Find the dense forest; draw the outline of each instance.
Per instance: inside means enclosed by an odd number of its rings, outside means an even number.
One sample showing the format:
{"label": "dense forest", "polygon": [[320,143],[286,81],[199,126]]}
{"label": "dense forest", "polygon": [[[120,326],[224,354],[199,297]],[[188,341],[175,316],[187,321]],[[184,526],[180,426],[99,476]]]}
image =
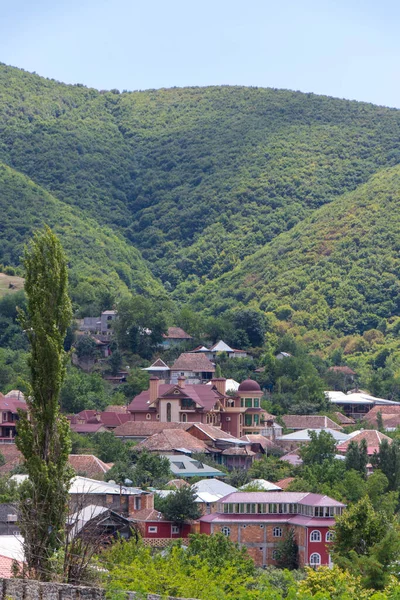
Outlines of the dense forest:
{"label": "dense forest", "polygon": [[[156,329],[177,324],[191,332],[197,342],[205,332],[211,342],[222,337],[229,343],[252,349],[257,361],[239,372],[242,377],[257,366],[270,364],[272,352],[294,346],[293,355],[312,352],[316,370],[320,358],[328,364],[350,364],[361,376],[361,383],[376,392],[399,395],[395,384],[382,388],[382,381],[400,382],[399,314],[400,296],[399,275],[400,111],[369,104],[283,90],[222,86],[218,87],[152,90],[135,92],[99,91],[80,85],[67,85],[0,64],[0,266],[19,272],[21,249],[35,228],[46,222],[59,234],[70,261],[71,292],[77,317],[94,314],[131,292],[150,300],[151,312],[159,315]],[[149,326],[149,311],[141,305],[138,332]],[[263,337],[252,336],[253,317]],[[129,351],[137,354],[138,343],[130,341]],[[140,358],[150,359],[151,349],[147,348]],[[225,364],[226,373],[235,376],[235,371]],[[265,376],[264,384],[272,388],[274,383]]]}

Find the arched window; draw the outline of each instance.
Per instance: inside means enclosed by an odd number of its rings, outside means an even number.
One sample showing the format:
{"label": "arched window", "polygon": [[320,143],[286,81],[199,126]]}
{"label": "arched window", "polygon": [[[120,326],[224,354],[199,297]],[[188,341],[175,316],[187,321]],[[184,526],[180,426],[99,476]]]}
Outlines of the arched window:
{"label": "arched window", "polygon": [[226,526],[221,529],[222,534],[223,534],[228,537],[229,537],[231,532],[229,527],[226,527]]}
{"label": "arched window", "polygon": [[187,422],[187,417],[186,413],[182,413],[181,416],[181,421],[185,423]]}
{"label": "arched window", "polygon": [[206,417],[206,424],[209,424],[209,414],[207,414]]}
{"label": "arched window", "polygon": [[171,403],[167,403],[166,410],[166,418],[167,422],[171,422]]}
{"label": "arched window", "polygon": [[334,539],[334,532],[332,531],[328,531],[326,534],[326,542],[332,542]]}
{"label": "arched window", "polygon": [[282,528],[278,527],[275,527],[273,530],[273,536],[276,537],[282,537]]}
{"label": "arched window", "polygon": [[320,566],[321,562],[321,558],[320,554],[316,553],[312,553],[310,557],[310,566]]}
{"label": "arched window", "polygon": [[315,530],[311,532],[310,537],[310,541],[313,542],[321,542],[321,535],[320,531],[316,530]]}
{"label": "arched window", "polygon": [[151,415],[152,414],[148,413],[146,415],[146,420],[151,420]]}

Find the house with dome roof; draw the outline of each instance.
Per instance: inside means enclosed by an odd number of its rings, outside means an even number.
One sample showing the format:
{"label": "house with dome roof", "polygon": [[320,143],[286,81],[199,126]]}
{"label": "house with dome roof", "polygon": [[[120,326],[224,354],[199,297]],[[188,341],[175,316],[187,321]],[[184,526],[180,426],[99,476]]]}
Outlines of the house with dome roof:
{"label": "house with dome roof", "polygon": [[258,383],[250,378],[240,384],[234,397],[226,395],[226,378],[213,378],[210,385],[187,383],[185,377],[180,376],[177,383],[164,383],[154,376],[150,380],[150,387],[134,398],[128,407],[128,411],[133,421],[156,421],[170,423],[200,423],[212,425],[220,428],[237,438],[247,435],[256,435],[265,433],[271,416],[261,408],[262,391]]}

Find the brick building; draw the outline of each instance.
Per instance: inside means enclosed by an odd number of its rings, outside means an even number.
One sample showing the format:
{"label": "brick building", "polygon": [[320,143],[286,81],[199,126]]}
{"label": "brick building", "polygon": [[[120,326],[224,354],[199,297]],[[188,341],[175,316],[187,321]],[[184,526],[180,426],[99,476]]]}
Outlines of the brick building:
{"label": "brick building", "polygon": [[313,566],[330,565],[329,544],[332,540],[332,529],[335,523],[335,516],[341,514],[345,505],[327,496],[312,493],[294,492],[234,492],[221,499],[216,506],[218,512],[200,517],[200,532],[207,534],[222,532],[232,540],[247,548],[257,566],[274,565],[276,560],[276,553],[278,545],[288,531],[293,528],[299,549],[299,566],[309,565]]}

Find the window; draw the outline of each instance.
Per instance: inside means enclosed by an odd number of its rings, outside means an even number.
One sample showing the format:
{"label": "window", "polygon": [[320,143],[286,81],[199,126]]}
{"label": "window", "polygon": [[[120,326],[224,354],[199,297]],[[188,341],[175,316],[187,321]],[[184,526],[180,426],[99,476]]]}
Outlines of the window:
{"label": "window", "polygon": [[158,528],[155,526],[149,526],[148,528],[148,532],[151,533],[157,533]]}
{"label": "window", "polygon": [[310,541],[313,542],[320,542],[321,540],[321,535],[320,531],[316,530],[315,530],[311,532],[310,537]]}
{"label": "window", "polygon": [[3,412],[2,415],[2,420],[3,422],[7,422],[7,412]]}
{"label": "window", "polygon": [[226,526],[221,529],[221,533],[228,537],[229,537],[231,532],[229,527],[226,527]]}
{"label": "window", "polygon": [[253,399],[253,405],[255,408],[259,408],[259,400],[258,398],[256,399],[257,398]]}
{"label": "window", "polygon": [[181,416],[181,422],[187,422],[187,417],[186,413],[182,413]]}
{"label": "window", "polygon": [[273,536],[276,537],[282,537],[282,528],[278,527],[275,527],[273,530]]}
{"label": "window", "polygon": [[168,402],[166,408],[166,418],[167,422],[171,422],[171,403]]}
{"label": "window", "polygon": [[135,497],[134,500],[134,506],[135,510],[140,510],[141,508],[141,498],[139,497]]}
{"label": "window", "polygon": [[273,550],[272,553],[272,558],[273,560],[277,560],[279,556],[279,554],[278,550]]}
{"label": "window", "polygon": [[326,534],[326,542],[332,542],[334,539],[334,532],[332,531],[328,531]]}
{"label": "window", "polygon": [[148,413],[146,415],[146,420],[151,420],[151,415],[152,414]]}
{"label": "window", "polygon": [[156,416],[156,420],[159,420],[160,419],[160,415],[158,413]]}
{"label": "window", "polygon": [[174,534],[179,534],[179,527],[177,526],[172,525],[171,529],[171,533]]}
{"label": "window", "polygon": [[254,425],[257,426],[259,425],[259,416],[260,415],[256,414],[254,416]]}
{"label": "window", "polygon": [[321,563],[321,558],[320,554],[316,553],[312,553],[310,557],[310,563],[308,563],[312,566],[319,566]]}
{"label": "window", "polygon": [[245,426],[252,426],[252,415],[250,414],[245,414]]}
{"label": "window", "polygon": [[252,399],[250,398],[245,398],[245,407],[247,408],[251,408],[252,406]]}

